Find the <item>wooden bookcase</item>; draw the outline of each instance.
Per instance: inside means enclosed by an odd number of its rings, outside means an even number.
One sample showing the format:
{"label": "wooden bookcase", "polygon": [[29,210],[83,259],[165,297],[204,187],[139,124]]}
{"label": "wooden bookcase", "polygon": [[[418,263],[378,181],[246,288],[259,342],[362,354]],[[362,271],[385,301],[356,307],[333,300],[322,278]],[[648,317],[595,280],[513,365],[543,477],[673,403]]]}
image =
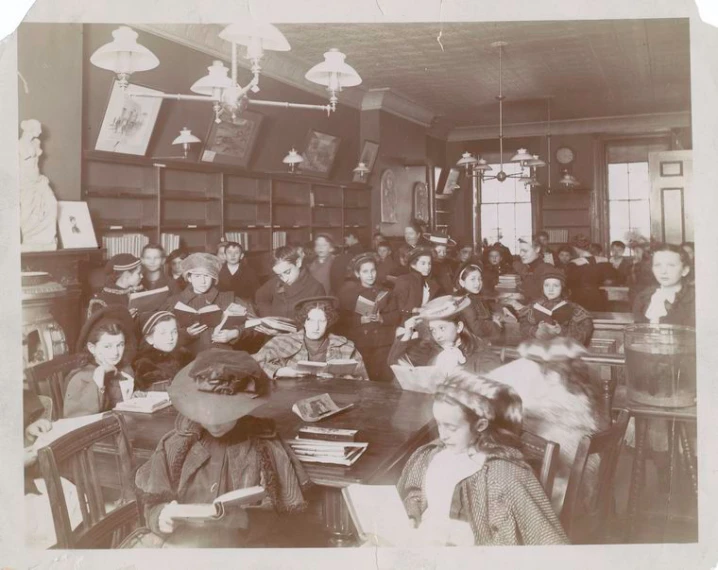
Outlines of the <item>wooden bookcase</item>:
{"label": "wooden bookcase", "polygon": [[[560,192],[542,197],[542,230],[566,230],[568,234],[567,242],[575,235],[580,234],[591,236],[590,207],[591,198],[589,189]],[[552,243],[553,247],[561,243]]]}
{"label": "wooden bookcase", "polygon": [[249,261],[261,275],[268,275],[274,233],[285,232],[287,243],[306,243],[319,233],[328,233],[340,245],[347,231],[353,231],[362,243],[370,244],[371,235],[371,187],[365,184],[334,182],[285,173],[266,173],[246,171],[226,166],[184,161],[158,160],[87,150],[83,156],[83,197],[88,203],[98,237],[122,233],[143,233],[153,242],[159,242],[162,233],[179,234],[183,246],[190,251],[211,251],[227,232],[246,232],[249,244],[247,254]]}

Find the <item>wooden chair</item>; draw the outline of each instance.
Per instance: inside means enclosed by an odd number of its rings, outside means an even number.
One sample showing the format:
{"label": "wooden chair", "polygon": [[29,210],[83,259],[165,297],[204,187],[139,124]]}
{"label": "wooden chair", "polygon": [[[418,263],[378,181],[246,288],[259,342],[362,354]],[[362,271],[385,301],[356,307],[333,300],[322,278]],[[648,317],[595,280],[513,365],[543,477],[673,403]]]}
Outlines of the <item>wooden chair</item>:
{"label": "wooden chair", "polygon": [[[606,527],[613,504],[614,479],[623,441],[630,416],[624,409],[619,415],[613,426],[606,430],[585,436],[579,444],[569,477],[563,505],[560,515],[562,525],[572,543],[577,544],[601,543],[605,539]],[[590,504],[586,499],[584,478],[589,460],[593,457],[600,458],[597,482]]]}
{"label": "wooden chair", "polygon": [[521,450],[526,460],[532,467],[547,496],[551,498],[553,490],[554,481],[558,467],[558,461],[560,448],[559,444],[545,439],[539,436],[524,430],[521,436]]}
{"label": "wooden chair", "polygon": [[[134,471],[134,461],[123,418],[117,414],[111,414],[99,421],[77,429],[38,451],[38,460],[41,474],[44,479],[51,507],[57,542],[54,548],[65,549],[108,548],[115,547],[140,524],[141,519],[136,499],[132,499],[132,475]],[[114,462],[111,471],[117,473],[121,494],[119,505],[108,514],[106,505],[108,501],[100,481],[98,460],[109,458]],[[83,522],[73,531],[69,518],[67,501],[62,488],[61,474],[75,485]]]}
{"label": "wooden chair", "polygon": [[52,400],[53,420],[64,418],[64,398],[67,385],[67,376],[73,370],[82,366],[87,360],[87,355],[80,354],[63,355],[56,357],[51,360],[37,364],[25,370],[27,382],[31,391],[38,395],[49,395]]}

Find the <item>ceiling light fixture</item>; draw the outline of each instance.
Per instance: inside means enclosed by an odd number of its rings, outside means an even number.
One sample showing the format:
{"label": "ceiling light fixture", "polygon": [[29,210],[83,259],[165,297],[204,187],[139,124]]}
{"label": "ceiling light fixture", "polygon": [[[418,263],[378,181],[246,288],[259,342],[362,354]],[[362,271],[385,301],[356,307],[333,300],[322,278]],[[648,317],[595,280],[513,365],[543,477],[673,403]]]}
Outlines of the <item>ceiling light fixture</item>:
{"label": "ceiling light fixture", "polygon": [[[359,85],[362,81],[357,72],[345,62],[345,55],[336,49],[331,49],[323,55],[325,60],[312,68],[304,75],[307,80],[326,87],[329,94],[329,104],[318,105],[250,99],[247,94],[259,92],[260,64],[265,50],[276,51],[289,51],[290,46],[283,34],[272,24],[255,22],[248,18],[241,23],[230,24],[219,33],[219,37],[231,43],[231,71],[218,59],[208,68],[208,73],[193,84],[190,90],[197,95],[173,94],[131,94],[130,96],[155,97],[180,100],[212,102],[215,115],[215,122],[220,123],[225,112],[234,120],[249,104],[253,105],[326,111],[328,115],[337,110],[338,94],[343,88]],[[159,60],[151,51],[137,43],[138,34],[126,25],[112,32],[113,41],[101,47],[92,54],[90,60],[93,65],[111,71],[116,74],[120,87],[126,91],[132,73],[154,69],[159,65]],[[246,59],[250,60],[253,77],[249,83],[242,88],[237,81],[237,45],[246,46]]]}
{"label": "ceiling light fixture", "polygon": [[171,145],[182,145],[183,151],[183,156],[167,156],[165,157],[153,156],[152,159],[187,159],[190,147],[190,145],[202,142],[199,138],[192,134],[190,129],[185,127],[181,129],[180,134],[172,141]]}
{"label": "ceiling light fixture", "polygon": [[501,183],[510,178],[517,178],[526,185],[535,186],[540,185],[536,177],[536,168],[546,166],[545,162],[536,155],[529,154],[527,150],[521,147],[509,161],[520,164],[521,171],[509,174],[503,170],[503,103],[504,99],[502,87],[502,58],[503,50],[507,43],[502,41],[491,43],[492,48],[499,49],[499,94],[497,98],[499,102],[499,136],[500,158],[500,171],[494,175],[485,174],[493,169],[482,156],[475,156],[468,152],[464,152],[457,163],[458,167],[463,167],[466,173],[483,181],[496,179]]}
{"label": "ceiling light fixture", "polygon": [[304,158],[297,152],[295,148],[292,148],[284,158],[283,163],[289,165],[289,172],[293,174],[295,173],[296,167],[300,163],[304,162]]}
{"label": "ceiling light fixture", "polygon": [[361,181],[364,181],[365,176],[366,176],[371,172],[365,163],[360,161],[357,166],[353,169],[353,174],[358,174]]}

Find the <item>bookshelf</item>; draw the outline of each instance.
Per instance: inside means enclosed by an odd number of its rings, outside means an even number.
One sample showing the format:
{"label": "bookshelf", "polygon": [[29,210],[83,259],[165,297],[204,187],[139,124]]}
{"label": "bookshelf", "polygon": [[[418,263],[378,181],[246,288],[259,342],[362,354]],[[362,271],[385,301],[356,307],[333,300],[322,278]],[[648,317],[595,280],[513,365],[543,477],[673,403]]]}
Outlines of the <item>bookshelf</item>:
{"label": "bookshelf", "polygon": [[591,235],[590,207],[591,196],[589,190],[574,190],[543,196],[541,212],[542,216],[542,228],[552,236],[566,236],[566,241],[556,242],[550,239],[552,247],[568,242],[576,234]]}
{"label": "bookshelf", "polygon": [[88,203],[98,237],[135,233],[142,233],[152,242],[159,242],[162,233],[178,234],[184,247],[190,251],[211,251],[227,232],[238,232],[248,246],[247,259],[261,276],[270,273],[271,249],[286,236],[286,242],[306,243],[318,233],[328,233],[340,245],[347,231],[355,232],[362,243],[369,243],[371,236],[371,187],[365,184],[334,182],[286,173],[253,172],[227,166],[183,161],[158,160],[87,150],[83,156],[83,197]]}

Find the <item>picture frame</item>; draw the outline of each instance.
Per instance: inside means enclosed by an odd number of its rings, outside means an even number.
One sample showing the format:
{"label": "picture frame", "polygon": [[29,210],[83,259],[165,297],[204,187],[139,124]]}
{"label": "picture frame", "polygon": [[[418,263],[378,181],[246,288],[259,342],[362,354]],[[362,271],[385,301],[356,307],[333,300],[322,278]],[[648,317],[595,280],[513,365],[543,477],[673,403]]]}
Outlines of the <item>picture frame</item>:
{"label": "picture frame", "polygon": [[91,218],[89,208],[87,203],[83,201],[58,201],[58,215],[57,219],[59,234],[61,241],[62,249],[68,249],[97,248],[98,244]]}
{"label": "picture frame", "polygon": [[109,152],[145,156],[162,103],[162,98],[146,97],[130,97],[131,93],[160,95],[164,92],[134,84],[129,84],[126,93],[122,91],[116,79],[112,86],[108,102],[95,146],[95,150]]}
{"label": "picture frame", "polygon": [[397,223],[398,219],[397,214],[397,199],[395,175],[391,169],[387,169],[382,173],[380,182],[381,196],[381,223]]}
{"label": "picture frame", "polygon": [[451,168],[448,173],[446,180],[442,189],[441,194],[452,194],[458,182],[461,172],[458,168]]}
{"label": "picture frame", "polygon": [[426,224],[428,224],[430,220],[429,207],[429,193],[427,183],[419,181],[413,185],[413,218]]}
{"label": "picture frame", "polygon": [[378,156],[379,148],[379,143],[365,139],[362,146],[362,150],[358,162],[363,162],[367,167],[369,171],[363,179],[358,173],[354,173],[353,178],[353,182],[366,182],[366,180],[373,170]]}
{"label": "picture frame", "polygon": [[299,169],[302,173],[325,178],[329,178],[341,143],[341,138],[336,136],[310,129],[305,140],[304,150],[301,155],[304,161],[298,165]]}
{"label": "picture frame", "polygon": [[233,120],[229,117],[223,117],[222,122],[218,123],[212,122],[207,135],[203,149],[200,155],[200,161],[235,166],[246,169],[250,166],[252,156],[261,128],[264,118],[262,114],[253,111],[245,110]]}

